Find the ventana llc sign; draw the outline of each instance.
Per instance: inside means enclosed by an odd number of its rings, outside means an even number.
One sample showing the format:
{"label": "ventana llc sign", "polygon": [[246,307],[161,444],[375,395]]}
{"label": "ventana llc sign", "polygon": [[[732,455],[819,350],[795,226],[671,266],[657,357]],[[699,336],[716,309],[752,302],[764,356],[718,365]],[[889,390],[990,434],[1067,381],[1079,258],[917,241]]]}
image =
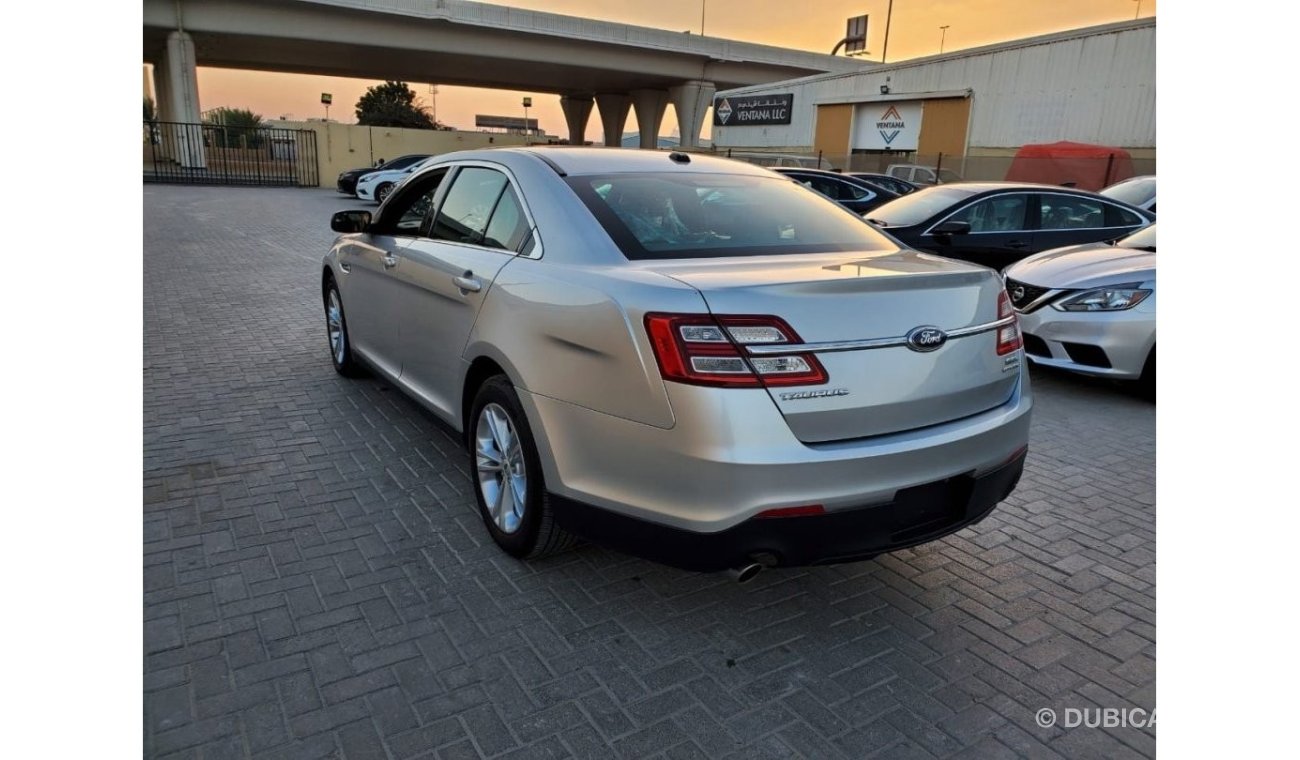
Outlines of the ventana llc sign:
{"label": "ventana llc sign", "polygon": [[744,96],[735,96],[715,98],[713,126],[749,126],[790,124],[792,120],[793,93]]}

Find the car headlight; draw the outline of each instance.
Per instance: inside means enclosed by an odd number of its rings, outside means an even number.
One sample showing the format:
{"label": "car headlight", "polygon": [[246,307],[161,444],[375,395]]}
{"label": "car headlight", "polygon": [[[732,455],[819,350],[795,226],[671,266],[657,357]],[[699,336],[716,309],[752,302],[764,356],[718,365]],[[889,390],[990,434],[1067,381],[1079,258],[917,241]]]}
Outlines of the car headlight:
{"label": "car headlight", "polygon": [[1117,311],[1130,309],[1139,304],[1153,292],[1148,289],[1143,289],[1134,285],[1120,285],[1089,290],[1066,299],[1053,305],[1055,309],[1071,312]]}

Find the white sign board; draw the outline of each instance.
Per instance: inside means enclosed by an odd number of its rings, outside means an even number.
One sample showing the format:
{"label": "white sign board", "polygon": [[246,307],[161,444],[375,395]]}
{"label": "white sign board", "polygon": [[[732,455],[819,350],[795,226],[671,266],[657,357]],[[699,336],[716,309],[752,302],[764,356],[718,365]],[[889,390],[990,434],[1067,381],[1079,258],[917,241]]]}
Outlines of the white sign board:
{"label": "white sign board", "polygon": [[852,149],[914,151],[918,149],[919,136],[922,118],[922,101],[907,101],[903,102],[877,102],[858,105],[854,117]]}

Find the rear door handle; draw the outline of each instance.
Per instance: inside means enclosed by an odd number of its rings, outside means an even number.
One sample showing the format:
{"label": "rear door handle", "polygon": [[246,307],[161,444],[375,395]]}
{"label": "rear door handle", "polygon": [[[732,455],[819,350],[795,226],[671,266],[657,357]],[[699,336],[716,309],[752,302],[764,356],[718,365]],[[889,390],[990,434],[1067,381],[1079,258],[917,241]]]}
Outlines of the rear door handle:
{"label": "rear door handle", "polygon": [[1028,248],[1030,244],[1024,241],[1009,241],[1006,245],[1006,247],[1016,249],[1021,249]]}
{"label": "rear door handle", "polygon": [[468,271],[462,276],[454,277],[454,282],[461,291],[472,292],[477,292],[482,289],[482,285],[481,281],[473,277],[472,271]]}

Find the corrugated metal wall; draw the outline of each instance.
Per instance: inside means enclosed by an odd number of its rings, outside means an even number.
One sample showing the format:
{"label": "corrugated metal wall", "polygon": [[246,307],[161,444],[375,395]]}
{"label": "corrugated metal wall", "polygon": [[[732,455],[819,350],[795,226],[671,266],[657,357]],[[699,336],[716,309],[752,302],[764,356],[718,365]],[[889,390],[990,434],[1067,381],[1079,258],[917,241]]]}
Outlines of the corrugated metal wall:
{"label": "corrugated metal wall", "polygon": [[1156,126],[1155,106],[1156,28],[1154,22],[1129,22],[1126,28],[1090,33],[1051,35],[1038,44],[1014,46],[912,64],[894,64],[863,74],[818,77],[734,90],[724,94],[794,92],[795,115],[792,125],[760,127],[714,127],[714,142],[719,146],[789,147],[812,146],[816,103],[843,102],[850,97],[881,102],[880,88],[889,77],[890,99],[908,100],[908,94],[970,89],[973,97],[968,144],[972,148],[1012,148],[1027,144],[1066,140],[1138,148],[1155,147]]}

